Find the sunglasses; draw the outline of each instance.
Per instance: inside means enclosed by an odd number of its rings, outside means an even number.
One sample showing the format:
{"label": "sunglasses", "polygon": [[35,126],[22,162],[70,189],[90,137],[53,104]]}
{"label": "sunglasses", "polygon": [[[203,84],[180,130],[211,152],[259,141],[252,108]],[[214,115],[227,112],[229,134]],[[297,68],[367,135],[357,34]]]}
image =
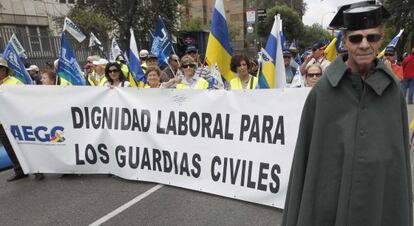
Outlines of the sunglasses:
{"label": "sunglasses", "polygon": [[315,77],[315,75],[318,79],[322,74],[323,73],[309,73],[308,72],[307,77]]}
{"label": "sunglasses", "polygon": [[180,67],[185,68],[195,68],[195,65],[193,64],[185,64],[184,66],[184,64]]}
{"label": "sunglasses", "polygon": [[108,70],[108,74],[112,73],[116,73],[120,71],[116,69],[112,70]]}
{"label": "sunglasses", "polygon": [[283,56],[283,58],[291,59],[290,58],[292,57],[290,56]]}
{"label": "sunglasses", "polygon": [[396,54],[386,53],[385,52],[384,56],[394,56]]}
{"label": "sunglasses", "polygon": [[354,44],[358,44],[362,42],[363,38],[366,38],[367,41],[371,43],[373,42],[377,42],[382,39],[382,35],[380,34],[369,34],[365,36],[361,34],[355,34],[357,35],[352,35],[348,36],[348,40],[352,43]]}

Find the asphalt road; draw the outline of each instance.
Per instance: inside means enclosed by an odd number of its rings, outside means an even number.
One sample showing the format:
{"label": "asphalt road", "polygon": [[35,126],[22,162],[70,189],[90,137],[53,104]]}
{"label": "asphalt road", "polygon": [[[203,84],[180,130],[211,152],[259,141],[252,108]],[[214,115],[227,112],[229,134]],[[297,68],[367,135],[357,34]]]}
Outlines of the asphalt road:
{"label": "asphalt road", "polygon": [[[69,175],[61,178],[60,175],[46,175],[46,179],[42,181],[37,181],[32,177],[7,184],[6,179],[13,174],[12,170],[0,172],[0,225],[106,225],[279,225],[282,219],[282,211],[274,208],[179,188],[135,181],[130,181],[107,175]],[[414,105],[408,105],[409,120],[414,119]],[[410,162],[414,163],[414,157],[412,153]]]}

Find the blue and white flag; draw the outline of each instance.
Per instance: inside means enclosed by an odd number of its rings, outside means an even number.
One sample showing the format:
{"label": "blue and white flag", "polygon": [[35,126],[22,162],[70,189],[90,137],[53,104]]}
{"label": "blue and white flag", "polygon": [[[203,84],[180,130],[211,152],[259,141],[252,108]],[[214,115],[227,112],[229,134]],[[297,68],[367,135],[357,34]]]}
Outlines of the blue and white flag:
{"label": "blue and white flag", "polygon": [[74,22],[69,19],[70,18],[65,17],[63,29],[63,31],[68,31],[78,42],[82,42],[86,37],[80,29],[81,28],[78,28]]}
{"label": "blue and white flag", "polygon": [[156,23],[155,32],[151,35],[153,35],[152,47],[151,48],[151,53],[158,57],[159,67],[166,66],[168,63],[168,57],[172,50],[172,41],[168,34],[167,30],[163,22],[162,18],[158,15],[157,25]]}
{"label": "blue and white flag", "polygon": [[13,46],[14,45],[10,42],[9,42],[6,47],[3,53],[3,57],[8,63],[9,68],[13,70],[14,72],[13,76],[25,84],[33,84],[33,82],[30,76],[26,70],[24,65],[21,59]]}
{"label": "blue and white flag", "polygon": [[141,67],[141,64],[139,59],[139,55],[136,42],[134,33],[132,27],[130,30],[131,35],[130,38],[129,61],[128,64],[131,74],[132,73],[136,82],[141,83],[139,82],[144,82],[145,84],[145,75]]}
{"label": "blue and white flag", "polygon": [[24,48],[18,39],[15,33],[14,35],[14,32],[9,41],[10,42],[11,42],[13,46],[20,58],[24,61],[28,58],[26,54],[25,55],[25,50]]}
{"label": "blue and white flag", "polygon": [[98,47],[99,47],[102,52],[103,50],[103,49],[101,41],[98,39],[97,38],[93,33],[92,31],[90,34],[89,47],[94,47],[92,46],[98,45]]}
{"label": "blue and white flag", "polygon": [[57,71],[57,75],[63,80],[66,82],[68,82],[73,85],[86,85],[86,81],[84,77],[82,75],[82,71],[76,59],[70,43],[66,37],[64,33],[62,33],[61,42],[61,46]]}

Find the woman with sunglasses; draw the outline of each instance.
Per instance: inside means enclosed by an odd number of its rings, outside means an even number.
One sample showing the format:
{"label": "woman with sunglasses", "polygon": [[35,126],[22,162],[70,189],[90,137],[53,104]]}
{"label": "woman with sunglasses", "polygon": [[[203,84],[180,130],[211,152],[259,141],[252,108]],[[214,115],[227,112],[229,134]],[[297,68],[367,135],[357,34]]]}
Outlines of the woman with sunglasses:
{"label": "woman with sunglasses", "polygon": [[313,64],[308,67],[307,67],[305,75],[305,86],[308,87],[314,87],[314,86],[322,75],[322,69],[320,65],[318,64]]}
{"label": "woman with sunglasses", "polygon": [[209,85],[207,81],[203,78],[197,75],[195,75],[197,65],[193,58],[189,55],[184,55],[181,60],[181,68],[180,66],[183,75],[180,82],[177,84],[176,89],[207,89]]}
{"label": "woman with sunglasses", "polygon": [[233,90],[252,89],[256,89],[258,86],[258,79],[255,77],[249,74],[250,65],[249,60],[246,55],[234,55],[231,60],[231,65],[230,63],[231,70],[237,74],[237,76],[230,81],[230,89]]}
{"label": "woman with sunglasses", "polygon": [[130,84],[121,73],[122,73],[121,68],[121,67],[118,63],[114,62],[111,62],[107,64],[105,68],[105,76],[107,80],[106,85],[112,87],[130,87]]}

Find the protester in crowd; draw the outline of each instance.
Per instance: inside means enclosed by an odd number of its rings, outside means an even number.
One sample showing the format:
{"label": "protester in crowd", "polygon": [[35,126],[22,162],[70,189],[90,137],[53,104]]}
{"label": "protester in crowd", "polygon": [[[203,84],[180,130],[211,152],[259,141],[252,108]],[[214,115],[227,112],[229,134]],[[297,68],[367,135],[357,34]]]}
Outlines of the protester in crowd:
{"label": "protester in crowd", "polygon": [[396,78],[400,81],[403,79],[403,70],[401,66],[397,64],[397,54],[394,47],[386,47],[384,53],[384,64],[386,64],[394,74]]}
{"label": "protester in crowd", "polygon": [[48,70],[44,71],[41,75],[41,84],[46,85],[56,85],[56,81],[57,77],[55,72],[53,71]]}
{"label": "protester in crowd", "polygon": [[[25,174],[24,174],[16,155],[12,147],[4,129],[0,121],[0,140],[4,147],[12,163],[14,171],[14,175],[6,180],[9,182],[13,181],[29,176]],[[19,80],[12,76],[12,71],[9,67],[7,62],[4,58],[0,57],[0,85],[19,85],[23,84],[23,83],[19,81]]]}
{"label": "protester in crowd", "polygon": [[105,72],[106,81],[105,85],[107,86],[114,87],[130,87],[130,84],[122,74],[121,65],[116,62],[111,62],[107,64],[106,63]]}
{"label": "protester in crowd", "polygon": [[292,55],[290,51],[288,50],[283,50],[283,56],[285,68],[286,78],[286,82],[287,84],[291,84],[294,77],[296,73],[297,69],[292,66],[291,65]]}
{"label": "protester in crowd", "polygon": [[49,70],[55,71],[53,70],[55,70],[54,65],[52,61],[48,60],[49,61],[46,61],[43,67],[43,70],[41,71]]}
{"label": "protester in crowd", "polygon": [[209,89],[213,87],[215,82],[213,76],[212,78],[211,73],[209,67],[203,63],[205,61],[201,59],[199,54],[198,53],[198,49],[194,46],[188,46],[186,50],[186,54],[191,56],[196,63],[196,66],[197,64],[195,75],[204,78],[209,84]]}
{"label": "protester in crowd", "polygon": [[234,55],[231,60],[231,64],[230,67],[233,72],[237,74],[237,76],[230,81],[230,89],[233,90],[250,89],[254,89],[258,88],[258,78],[251,75],[249,73],[250,64],[247,56],[243,55]]}
{"label": "protester in crowd", "polygon": [[147,84],[143,87],[146,88],[160,88],[161,82],[161,70],[156,66],[152,66],[147,68],[146,76],[147,78]]}
{"label": "protester in crowd", "polygon": [[157,66],[158,68],[158,58],[157,56],[153,54],[149,54],[146,63],[147,61],[147,67],[152,67]]}
{"label": "protester in crowd", "polygon": [[38,85],[42,84],[41,83],[41,79],[39,67],[35,65],[30,65],[26,70],[29,74],[33,82],[33,84]]}
{"label": "protester in crowd", "polygon": [[306,69],[305,78],[305,86],[309,87],[313,87],[322,75],[322,69],[320,65],[318,64],[313,64],[307,67],[309,68]]}
{"label": "protester in crowd", "polygon": [[413,104],[414,88],[414,48],[412,48],[411,54],[404,58],[403,63],[402,61],[403,73],[402,89],[404,98],[406,98],[407,94],[407,89],[409,89],[408,100],[408,104]]}
{"label": "protester in crowd", "polygon": [[161,82],[168,82],[168,81],[176,76],[179,68],[179,58],[178,56],[174,54],[170,54],[168,61],[169,66],[166,67],[161,73]]}
{"label": "protester in crowd", "polygon": [[295,60],[295,59],[299,53],[298,49],[294,46],[291,45],[288,50],[290,51],[291,55],[291,59],[290,66],[291,66],[297,70],[298,70],[300,66]]}
{"label": "protester in crowd", "polygon": [[304,61],[300,67],[300,70],[301,74],[304,74],[307,66],[318,63],[320,64],[323,71],[325,71],[326,67],[329,66],[330,63],[331,62],[326,59],[324,54],[324,50],[326,47],[326,45],[321,41],[317,41],[312,47],[312,53],[307,56]]}
{"label": "protester in crowd", "polygon": [[146,72],[147,68],[147,59],[149,54],[148,50],[144,49],[142,49],[139,53],[140,60],[141,64],[141,67],[144,73]]}
{"label": "protester in crowd", "polygon": [[87,79],[92,82],[90,83],[94,86],[104,86],[107,81],[107,79],[105,75],[105,70],[106,64],[109,62],[105,59],[101,58],[98,60],[96,60],[92,62],[93,64],[93,71]]}
{"label": "protester in crowd", "polygon": [[391,16],[385,8],[374,1],[366,1],[342,6],[330,24],[331,29],[345,29],[344,41],[348,54],[338,57],[326,70],[324,74],[310,92],[304,106],[291,171],[284,211],[283,226],[351,225],[356,226],[379,225],[413,225],[413,220],[410,154],[406,103],[402,97],[399,85],[389,68],[376,57],[383,41],[384,33],[383,22]]}
{"label": "protester in crowd", "polygon": [[100,57],[96,55],[92,55],[94,56],[88,56],[87,58],[87,62],[84,67],[84,75],[86,82],[87,80],[88,85],[94,85],[93,81],[91,80],[91,76],[93,72],[93,61],[96,61],[100,59]]}
{"label": "protester in crowd", "polygon": [[176,89],[208,89],[209,84],[206,80],[195,73],[197,65],[193,58],[189,55],[184,55],[181,60],[181,70],[183,74],[181,81],[177,84]]}

